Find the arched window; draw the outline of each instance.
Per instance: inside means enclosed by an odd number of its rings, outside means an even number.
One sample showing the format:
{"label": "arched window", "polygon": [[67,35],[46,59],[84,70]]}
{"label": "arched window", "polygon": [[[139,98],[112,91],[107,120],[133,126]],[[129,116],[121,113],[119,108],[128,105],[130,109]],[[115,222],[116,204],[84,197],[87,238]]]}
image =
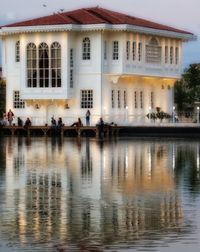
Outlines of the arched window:
{"label": "arched window", "polygon": [[53,42],[51,46],[51,76],[52,84],[51,82],[52,87],[61,87],[61,47],[59,43],[57,42]]}
{"label": "arched window", "polygon": [[29,43],[27,46],[27,87],[37,87],[37,58],[36,45],[33,43]]}
{"label": "arched window", "polygon": [[45,43],[41,43],[39,46],[39,87],[49,87],[49,49],[47,44]]}
{"label": "arched window", "polygon": [[161,64],[161,46],[159,46],[159,44],[156,38],[152,38],[149,42],[147,46],[146,44],[146,62],[148,63]]}
{"label": "arched window", "polygon": [[20,41],[17,41],[15,45],[15,60],[16,62],[20,62]]}
{"label": "arched window", "polygon": [[91,50],[90,39],[87,37],[83,39],[82,46],[82,59],[85,60],[90,60],[91,57],[90,52],[91,54]]}

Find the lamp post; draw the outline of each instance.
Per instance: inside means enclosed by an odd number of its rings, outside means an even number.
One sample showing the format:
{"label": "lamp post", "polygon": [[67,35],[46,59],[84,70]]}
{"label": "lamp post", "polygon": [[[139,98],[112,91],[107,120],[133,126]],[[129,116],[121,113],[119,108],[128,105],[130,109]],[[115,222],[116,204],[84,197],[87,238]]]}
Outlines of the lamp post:
{"label": "lamp post", "polygon": [[151,124],[151,118],[152,120],[151,115],[151,106],[149,106],[149,116],[150,122]]}
{"label": "lamp post", "polygon": [[173,106],[173,111],[172,118],[173,116],[172,120],[173,118],[173,123],[175,123],[175,106]]}
{"label": "lamp post", "polygon": [[197,124],[199,124],[199,109],[200,109],[198,105],[197,107]]}
{"label": "lamp post", "polygon": [[126,106],[126,124],[128,121],[128,106]]}

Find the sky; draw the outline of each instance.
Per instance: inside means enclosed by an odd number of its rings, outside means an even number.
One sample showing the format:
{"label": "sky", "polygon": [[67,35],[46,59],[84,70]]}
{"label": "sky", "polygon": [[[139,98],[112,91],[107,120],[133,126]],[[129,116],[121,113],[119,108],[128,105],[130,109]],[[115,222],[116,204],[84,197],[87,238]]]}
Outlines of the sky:
{"label": "sky", "polygon": [[35,0],[31,1],[25,0],[0,0],[0,26],[18,21],[20,21],[52,14],[61,10],[67,11],[79,8],[100,6],[101,7],[127,14],[138,17],[143,18],[163,24],[186,30],[187,31],[191,32],[197,36],[197,41],[189,42],[185,43],[184,48],[184,59],[183,64],[184,68],[189,66],[189,64],[196,63],[200,63],[200,0],[166,0],[168,1],[160,0]]}

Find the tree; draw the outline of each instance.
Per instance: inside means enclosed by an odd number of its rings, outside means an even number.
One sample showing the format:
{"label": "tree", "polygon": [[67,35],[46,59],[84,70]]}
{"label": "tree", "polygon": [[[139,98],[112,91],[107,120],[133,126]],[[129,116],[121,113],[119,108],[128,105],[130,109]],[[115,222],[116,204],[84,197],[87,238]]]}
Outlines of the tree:
{"label": "tree", "polygon": [[179,111],[181,110],[185,110],[189,107],[193,107],[194,103],[195,102],[199,102],[200,100],[200,64],[192,64],[187,68],[186,68],[182,76],[181,80],[176,82],[174,90],[174,94],[175,102]]}

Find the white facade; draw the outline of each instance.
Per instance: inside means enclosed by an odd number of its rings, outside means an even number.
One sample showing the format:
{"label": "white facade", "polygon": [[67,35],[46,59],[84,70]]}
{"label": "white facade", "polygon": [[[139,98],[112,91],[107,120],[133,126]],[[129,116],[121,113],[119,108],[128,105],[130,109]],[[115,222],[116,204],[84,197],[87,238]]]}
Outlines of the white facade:
{"label": "white facade", "polygon": [[[165,112],[172,113],[173,103],[173,88],[175,81],[181,77],[182,49],[182,41],[191,39],[188,34],[182,34],[165,31],[161,32],[146,28],[138,30],[133,27],[125,28],[116,25],[109,29],[103,28],[95,25],[89,27],[75,28],[74,27],[62,29],[57,26],[52,28],[32,27],[2,28],[0,32],[2,39],[2,57],[3,75],[6,79],[7,86],[6,105],[7,110],[11,109],[15,113],[15,118],[20,117],[24,120],[29,117],[34,125],[50,124],[51,117],[62,117],[64,124],[69,125],[80,116],[85,124],[85,113],[89,109],[91,113],[91,124],[95,125],[100,116],[107,122],[113,121],[121,125],[126,124],[130,125],[148,122],[146,114],[155,111],[155,107],[159,107]],[[56,42],[60,46],[61,58],[56,60],[60,62],[61,84],[53,88],[52,71],[52,60],[51,45]],[[35,78],[35,86],[28,84],[28,56],[27,48],[30,43],[36,47],[35,69],[36,77],[32,72],[31,79]],[[49,63],[46,67],[48,77],[47,86],[40,87],[42,73],[42,60],[44,65]],[[39,50],[41,44],[47,44],[48,60],[42,59]],[[83,59],[83,45],[86,38],[86,49],[90,54],[89,59]],[[89,94],[91,99],[87,101]],[[59,69],[54,70],[58,73]]]}

